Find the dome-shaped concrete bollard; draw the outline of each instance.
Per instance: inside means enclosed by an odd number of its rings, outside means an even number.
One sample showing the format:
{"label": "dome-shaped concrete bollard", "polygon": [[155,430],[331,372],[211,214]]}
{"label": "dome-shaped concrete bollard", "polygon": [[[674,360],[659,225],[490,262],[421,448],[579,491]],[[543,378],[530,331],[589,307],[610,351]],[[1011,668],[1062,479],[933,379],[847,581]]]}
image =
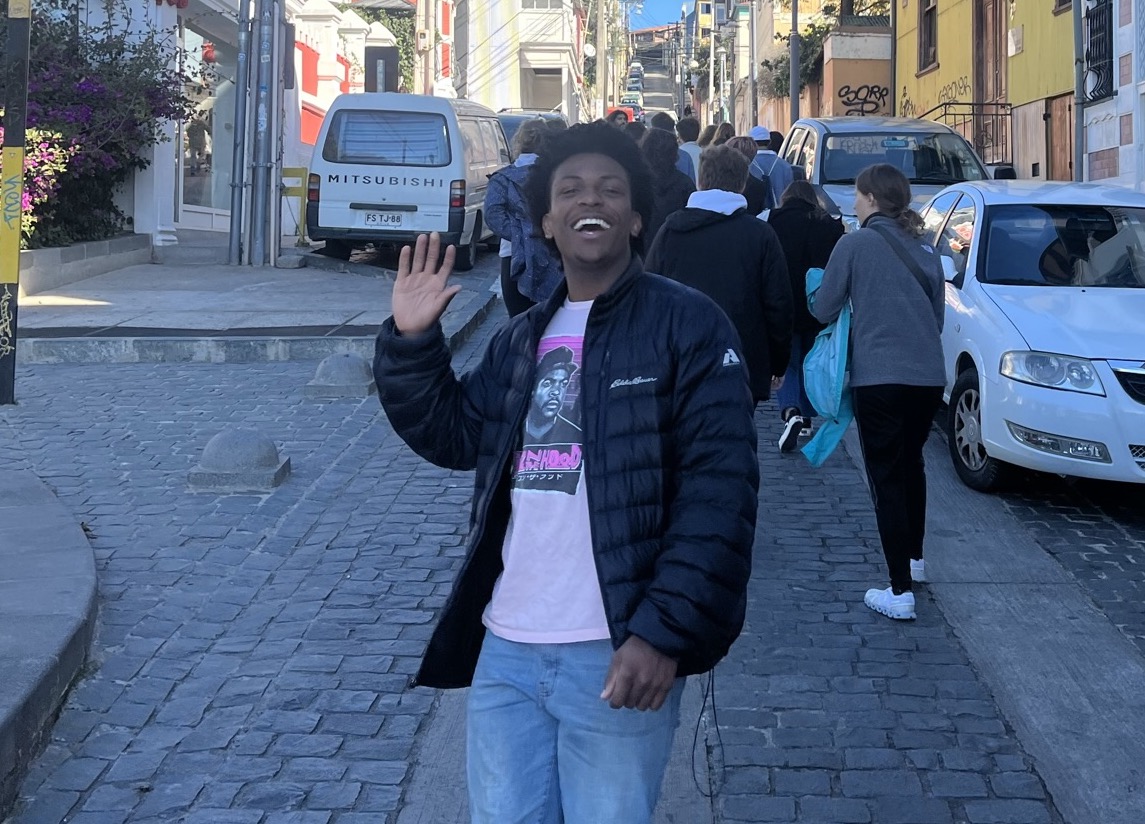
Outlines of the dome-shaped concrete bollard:
{"label": "dome-shaped concrete bollard", "polygon": [[190,472],[189,483],[194,489],[226,491],[271,491],[282,483],[290,473],[290,458],[281,458],[273,441],[256,431],[248,429],[227,429],[213,436],[204,448],[199,464]]}
{"label": "dome-shaped concrete bollard", "polygon": [[348,398],[364,398],[376,393],[377,389],[370,364],[358,353],[346,352],[328,356],[318,365],[314,378],[304,388],[306,397],[327,399]]}

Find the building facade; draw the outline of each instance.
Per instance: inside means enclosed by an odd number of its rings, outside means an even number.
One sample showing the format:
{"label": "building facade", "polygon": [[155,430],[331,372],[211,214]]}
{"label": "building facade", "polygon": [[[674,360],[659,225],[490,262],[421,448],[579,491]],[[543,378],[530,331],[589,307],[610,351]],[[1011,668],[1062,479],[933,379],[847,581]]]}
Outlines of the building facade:
{"label": "building facade", "polygon": [[[896,4],[894,109],[898,115],[940,119],[964,133],[987,163],[1012,163],[1019,179],[1069,180],[1075,177],[1074,9],[1071,0],[1024,2],[1013,0],[904,0]],[[1145,104],[1145,67],[1140,59],[1145,46],[1145,0],[1073,0],[1081,3],[1084,83],[1083,179],[1099,180],[1142,189],[1143,154],[1134,137],[1141,134]]]}
{"label": "building facade", "polygon": [[[121,208],[132,217],[135,232],[151,235],[154,246],[175,245],[180,229],[224,231],[229,227],[232,190],[232,166],[236,144],[236,81],[239,69],[236,0],[185,0],[175,3],[134,0],[129,7],[134,25],[173,33],[173,61],[181,54],[185,71],[192,79],[186,91],[196,105],[193,114],[183,122],[166,124],[166,141],[153,147],[147,168],[137,172],[120,197]],[[274,79],[277,92],[266,123],[272,139],[272,158],[278,167],[306,167],[325,113],[337,94],[363,90],[362,61],[366,45],[394,45],[394,36],[379,24],[369,24],[352,11],[343,11],[327,0],[288,0],[277,7],[279,24],[274,27],[274,47],[283,76]],[[249,116],[243,140],[247,163],[243,183],[248,185],[255,117]],[[284,208],[280,227],[286,235],[297,231],[298,208]]]}
{"label": "building facade", "polygon": [[453,67],[454,85],[457,95],[485,105],[494,110],[518,108],[560,111],[573,123],[589,116],[589,103],[582,73],[587,14],[580,0],[516,0],[512,2],[488,2],[484,0],[461,0],[456,4],[453,32],[455,58]]}

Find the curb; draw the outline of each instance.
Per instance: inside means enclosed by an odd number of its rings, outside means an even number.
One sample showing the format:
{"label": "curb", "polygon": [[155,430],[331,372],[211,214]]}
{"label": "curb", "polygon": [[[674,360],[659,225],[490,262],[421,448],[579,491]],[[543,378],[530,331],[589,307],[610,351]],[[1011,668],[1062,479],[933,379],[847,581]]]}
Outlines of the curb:
{"label": "curb", "polygon": [[[208,337],[178,336],[70,337],[26,337],[18,341],[18,361],[22,365],[166,363],[247,363],[301,361],[319,361],[331,355],[352,351],[371,361],[374,353],[374,330],[367,334],[351,335],[244,335],[232,336],[213,334]],[[499,302],[497,293],[482,290],[468,293],[472,296],[461,308],[448,312],[443,321],[444,332],[451,349],[457,349],[468,339]]]}
{"label": "curb", "polygon": [[67,692],[83,668],[94,632],[97,589],[94,554],[82,529],[45,484],[29,470],[0,470],[0,624],[4,627],[0,637],[0,791],[0,820],[11,809],[26,771],[47,740],[48,733]]}

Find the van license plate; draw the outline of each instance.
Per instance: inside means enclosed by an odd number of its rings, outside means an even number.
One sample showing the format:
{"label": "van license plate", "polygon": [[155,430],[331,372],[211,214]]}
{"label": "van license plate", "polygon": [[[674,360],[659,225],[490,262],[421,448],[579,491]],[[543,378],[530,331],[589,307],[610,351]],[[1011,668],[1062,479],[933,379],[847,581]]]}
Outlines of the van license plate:
{"label": "van license plate", "polygon": [[402,227],[403,223],[404,214],[400,212],[367,212],[364,216],[365,225],[370,227],[387,228],[398,228]]}

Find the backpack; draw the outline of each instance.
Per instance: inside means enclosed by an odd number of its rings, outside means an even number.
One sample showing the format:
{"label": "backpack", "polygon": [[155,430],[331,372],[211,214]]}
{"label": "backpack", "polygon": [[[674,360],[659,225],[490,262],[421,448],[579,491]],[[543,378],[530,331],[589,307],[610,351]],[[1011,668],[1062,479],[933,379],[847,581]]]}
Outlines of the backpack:
{"label": "backpack", "polygon": [[[754,170],[754,176],[761,180],[767,187],[765,199],[764,211],[775,208],[777,205],[772,186],[770,182],[769,170],[765,172],[760,164],[758,155],[752,161],[748,170]],[[774,169],[775,160],[771,164]]]}

